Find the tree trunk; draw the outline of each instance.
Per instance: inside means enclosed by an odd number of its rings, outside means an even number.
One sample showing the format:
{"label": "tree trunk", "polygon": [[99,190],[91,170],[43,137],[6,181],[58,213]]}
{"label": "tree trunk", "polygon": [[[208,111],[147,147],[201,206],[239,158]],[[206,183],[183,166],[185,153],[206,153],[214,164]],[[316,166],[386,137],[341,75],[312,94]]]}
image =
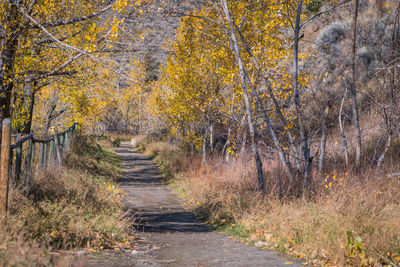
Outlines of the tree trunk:
{"label": "tree trunk", "polygon": [[[251,85],[251,81],[248,76],[247,72],[245,70],[243,71],[244,75],[244,82],[250,84],[250,88],[253,94],[256,98],[258,108],[262,114],[264,120],[271,135],[274,145],[278,152],[279,158],[283,166],[285,171],[290,178],[292,181],[293,179],[293,175],[292,168],[290,163],[291,162],[286,159],[286,154],[282,148],[282,147],[272,126],[272,124],[268,115],[266,109],[263,104],[263,102],[255,88]],[[251,53],[248,48],[247,52],[248,51],[251,57],[253,57]],[[256,61],[254,57],[252,58]],[[240,33],[238,29],[239,35]]]}
{"label": "tree trunk", "polygon": [[[253,87],[251,87],[252,91],[256,98],[259,108],[263,115],[264,119],[273,138],[275,147],[278,151],[281,162],[289,176],[292,178],[292,170],[290,162],[286,160],[286,154],[283,150],[276,136],[274,129],[273,129],[268,116],[264,107],[263,102],[256,91]],[[287,126],[287,122],[281,111],[280,107],[274,95],[273,94],[271,86],[270,86],[267,78],[265,76],[264,80],[268,89],[270,97],[272,98],[277,112],[285,128]],[[295,160],[296,165],[299,173],[301,169],[300,160],[296,147],[294,143],[294,139],[289,131],[288,133],[289,141],[294,154]],[[243,42],[246,47],[247,52],[254,62],[259,70],[262,71],[256,59],[252,53],[250,48],[240,31],[238,27],[235,25],[237,31]],[[248,76],[246,76],[247,80],[251,85],[251,82]]]}
{"label": "tree trunk", "polygon": [[392,136],[390,132],[388,135],[386,144],[384,150],[380,156],[377,162],[377,169],[379,170],[384,159],[386,154],[388,151],[390,147],[391,143],[391,138]]}
{"label": "tree trunk", "polygon": [[258,186],[260,191],[265,191],[265,184],[262,167],[262,164],[258,149],[258,147],[255,135],[255,131],[252,119],[251,106],[247,87],[246,80],[246,76],[243,63],[241,56],[240,51],[234,30],[233,25],[232,18],[231,18],[226,0],[220,0],[221,5],[226,17],[229,27],[230,35],[230,39],[232,43],[234,55],[237,62],[240,74],[241,82],[243,93],[248,124],[249,126],[249,131],[252,144],[252,148],[254,157],[256,162],[258,182]]}
{"label": "tree trunk", "polygon": [[214,128],[212,124],[210,126],[210,141],[209,139],[210,143],[209,145],[210,147],[210,152],[213,153],[214,149]]}
{"label": "tree trunk", "polygon": [[206,129],[203,137],[202,152],[202,159],[204,164],[208,163],[207,162],[207,143],[208,129]]}
{"label": "tree trunk", "polygon": [[287,161],[285,153],[272,126],[272,124],[267,113],[265,108],[262,103],[261,99],[255,90],[256,89],[252,89],[253,93],[256,97],[258,106],[263,116],[265,122],[270,133],[276,149],[278,150],[278,154],[281,162],[288,176],[293,180],[293,175],[292,168],[289,161]]}
{"label": "tree trunk", "polygon": [[240,154],[243,154],[245,152],[247,140],[247,134],[246,132],[243,136],[241,144]]}
{"label": "tree trunk", "polygon": [[45,122],[42,129],[42,138],[45,139],[48,133],[48,131],[50,127],[53,120],[59,116],[64,112],[64,110],[56,111],[57,106],[58,102],[58,97],[55,92],[50,101],[45,120]]}
{"label": "tree trunk", "polygon": [[16,6],[10,3],[12,1],[7,1],[4,5],[3,9],[5,10],[1,11],[5,13],[5,22],[2,27],[2,32],[0,32],[4,37],[0,39],[1,54],[0,55],[0,122],[5,118],[10,117],[11,113],[10,108],[11,100],[11,96],[14,84],[14,65],[18,42],[19,13]]}
{"label": "tree trunk", "polygon": [[299,70],[298,65],[299,43],[300,24],[301,20],[301,14],[302,10],[303,0],[299,0],[297,7],[297,13],[295,26],[294,33],[295,34],[294,39],[294,50],[293,67],[294,75],[293,80],[294,86],[294,99],[297,118],[298,125],[299,129],[301,146],[303,154],[304,160],[304,170],[305,178],[304,185],[307,186],[311,177],[311,164],[310,151],[308,146],[308,142],[307,138],[302,119],[302,113],[300,100],[299,93],[299,89],[298,74]]}
{"label": "tree trunk", "polygon": [[339,128],[342,140],[343,147],[345,159],[346,168],[347,168],[349,163],[348,158],[348,148],[346,136],[344,131],[344,127],[342,121],[342,113],[344,102],[346,98],[348,90],[346,89],[345,93],[342,99],[339,111],[339,115],[338,119],[339,121]]}
{"label": "tree trunk", "polygon": [[141,97],[139,94],[139,99],[138,114],[138,124],[139,134],[142,134],[142,121],[141,106]]}
{"label": "tree trunk", "polygon": [[30,134],[32,130],[33,115],[35,102],[35,91],[32,91],[29,99],[29,103],[28,110],[29,114],[28,115],[28,120],[26,124],[25,125],[23,133],[26,134]]}
{"label": "tree trunk", "polygon": [[[284,127],[287,127],[288,125],[287,121],[282,112],[278,102],[277,101],[274,95],[271,87],[267,84],[269,95],[273,101],[275,108],[276,112],[277,112],[280,119]],[[293,150],[295,161],[296,166],[298,171],[300,172],[301,170],[300,157],[295,144],[294,139],[290,132],[290,130],[288,130],[288,137],[291,148]]]}
{"label": "tree trunk", "polygon": [[35,102],[36,82],[31,80],[32,76],[28,76],[24,83],[23,96],[22,103],[23,107],[26,108],[27,112],[28,112],[27,116],[27,120],[24,125],[21,131],[24,134],[28,134],[31,132],[33,115],[34,108]]}
{"label": "tree trunk", "polygon": [[355,129],[356,141],[356,167],[360,169],[361,163],[361,133],[359,121],[359,117],[357,103],[357,98],[356,93],[357,95],[356,82],[357,78],[356,59],[357,35],[357,28],[358,10],[359,0],[354,0],[354,4],[353,27],[353,33],[352,56],[352,79],[350,87],[352,105],[353,123]]}
{"label": "tree trunk", "polygon": [[328,103],[325,107],[323,114],[322,131],[321,136],[320,147],[320,151],[318,169],[321,174],[324,166],[324,161],[326,148],[327,132],[327,121],[329,113],[329,105]]}
{"label": "tree trunk", "polygon": [[225,145],[226,150],[225,151],[225,161],[228,162],[229,162],[230,151],[229,149],[230,141],[231,129],[229,126],[228,132],[228,136],[227,141]]}
{"label": "tree trunk", "polygon": [[125,123],[125,133],[128,133],[129,123],[129,116],[131,101],[128,101],[127,106],[126,114]]}
{"label": "tree trunk", "polygon": [[48,131],[50,127],[51,123],[51,118],[53,115],[54,109],[55,111],[55,106],[51,104],[50,109],[46,115],[45,121],[42,128],[41,135],[44,140],[47,137]]}

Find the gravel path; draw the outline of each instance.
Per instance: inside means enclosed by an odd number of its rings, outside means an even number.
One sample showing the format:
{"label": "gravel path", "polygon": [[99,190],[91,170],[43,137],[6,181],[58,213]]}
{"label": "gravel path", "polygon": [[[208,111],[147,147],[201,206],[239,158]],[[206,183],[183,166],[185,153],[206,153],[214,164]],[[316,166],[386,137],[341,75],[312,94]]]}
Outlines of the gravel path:
{"label": "gravel path", "polygon": [[237,240],[226,235],[212,231],[209,227],[195,218],[193,214],[186,210],[178,197],[166,186],[162,182],[162,174],[158,167],[146,156],[133,150],[128,142],[123,142],[121,146],[115,150],[122,157],[124,162],[123,177],[118,181],[121,188],[125,194],[124,199],[124,206],[128,213],[137,218],[138,225],[137,234],[140,245],[137,250],[129,251],[112,252],[96,256],[86,257],[83,265],[88,266],[215,266],[219,267],[226,266],[232,267],[241,266],[303,266],[303,265],[284,258],[276,253],[245,245]]}
{"label": "gravel path", "polygon": [[127,195],[125,199],[125,206],[129,212],[139,217],[139,229],[142,233],[143,237],[153,244],[154,249],[146,254],[156,262],[164,266],[284,266],[302,266],[298,264],[288,264],[289,260],[283,258],[275,253],[262,250],[242,244],[238,240],[231,238],[226,235],[214,232],[185,209],[176,195],[161,182],[162,173],[149,158],[131,149],[129,143],[124,143],[116,151],[123,159],[125,164],[123,177],[119,181],[121,188]]}

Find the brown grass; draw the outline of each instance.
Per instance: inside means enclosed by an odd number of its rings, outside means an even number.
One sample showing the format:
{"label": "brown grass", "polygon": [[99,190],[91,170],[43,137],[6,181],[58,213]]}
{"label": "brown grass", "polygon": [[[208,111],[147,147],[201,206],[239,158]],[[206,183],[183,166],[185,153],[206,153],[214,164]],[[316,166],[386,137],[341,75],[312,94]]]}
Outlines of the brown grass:
{"label": "brown grass", "polygon": [[180,171],[185,169],[189,169],[189,166],[194,163],[187,161],[188,155],[177,148],[178,147],[166,145],[166,143],[160,142],[153,142],[145,137],[143,136],[137,137],[136,148],[145,153],[153,159],[159,166],[163,170],[164,174],[164,178],[167,180],[174,178]]}
{"label": "brown grass", "polygon": [[198,215],[202,216],[212,225],[258,246],[275,249],[306,260],[310,264],[371,266],[379,263],[395,265],[400,263],[400,199],[400,178],[388,178],[371,170],[365,170],[363,176],[357,176],[344,172],[333,172],[323,177],[315,175],[314,184],[315,192],[311,195],[300,197],[280,197],[275,193],[280,191],[279,178],[285,179],[276,160],[264,161],[264,168],[268,187],[266,194],[257,193],[255,181],[256,174],[250,156],[244,156],[225,163],[222,159],[214,158],[208,165],[203,165],[198,157],[179,156],[179,150],[169,145],[159,143],[147,146],[146,152],[156,157],[157,161],[166,166],[179,162],[179,168],[174,169],[175,177],[171,183],[172,187],[184,197]]}
{"label": "brown grass", "polygon": [[[4,265],[19,265],[18,261],[29,263],[33,251],[39,251],[42,256],[32,262],[39,264],[44,261],[53,261],[43,265],[52,265],[54,261],[48,252],[57,249],[65,249],[88,248],[100,249],[118,247],[129,245],[128,240],[128,229],[129,223],[124,217],[121,205],[121,197],[115,182],[119,170],[117,166],[121,163],[120,159],[113,153],[101,147],[86,137],[79,137],[75,142],[71,151],[64,160],[63,168],[54,168],[38,171],[33,175],[28,187],[11,190],[7,222],[0,232],[0,240],[3,245],[0,249],[0,262]],[[20,250],[10,251],[16,244],[21,247]]]}
{"label": "brown grass", "polygon": [[73,256],[65,256],[61,258],[59,257],[60,253],[50,251],[37,243],[28,243],[21,238],[17,239],[9,240],[1,240],[0,261],[2,266],[70,266],[74,258]]}

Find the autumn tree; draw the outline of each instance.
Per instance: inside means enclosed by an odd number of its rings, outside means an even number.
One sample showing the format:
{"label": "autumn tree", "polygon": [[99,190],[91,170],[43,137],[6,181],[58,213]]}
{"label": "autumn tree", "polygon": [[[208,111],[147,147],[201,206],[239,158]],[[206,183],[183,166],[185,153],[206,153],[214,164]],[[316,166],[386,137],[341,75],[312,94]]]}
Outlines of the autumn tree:
{"label": "autumn tree", "polygon": [[[14,127],[26,133],[30,131],[32,123],[32,113],[37,92],[47,86],[51,85],[58,90],[62,90],[72,84],[72,76],[78,74],[87,78],[94,77],[93,73],[99,66],[116,73],[117,69],[114,63],[106,56],[101,56],[112,49],[112,44],[118,35],[118,27],[126,17],[145,1],[133,1],[117,0],[108,2],[100,1],[71,1],[63,4],[52,0],[34,1],[2,1],[1,6],[0,18],[3,22],[1,40],[2,44],[1,55],[2,72],[0,73],[1,101],[0,118],[9,117],[12,113]],[[76,91],[83,87],[77,86]]]}
{"label": "autumn tree", "polygon": [[[164,109],[172,105],[166,103],[165,98],[159,97],[159,108],[169,121],[176,120],[173,124],[172,128],[179,127],[185,135],[187,128],[185,123],[179,123],[185,110],[190,114],[195,114],[192,109],[183,109],[186,99],[190,99],[199,94],[194,93],[187,84],[192,82],[200,90],[215,97],[199,101],[190,101],[191,107],[197,107],[195,103],[202,103],[200,107],[205,105],[217,111],[213,120],[217,122],[221,118],[220,122],[228,132],[223,134],[231,139],[233,129],[240,129],[238,121],[246,114],[252,149],[257,163],[259,187],[263,189],[263,182],[261,160],[258,154],[257,141],[265,127],[287,173],[291,177],[295,175],[292,166],[292,161],[296,161],[296,166],[300,168],[300,159],[298,153],[297,146],[294,141],[292,129],[295,116],[286,104],[293,97],[292,77],[287,66],[279,64],[289,58],[291,54],[289,48],[293,45],[286,35],[296,10],[295,2],[286,3],[257,1],[249,3],[244,1],[230,2],[221,1],[217,2],[210,1],[201,10],[185,16],[182,20],[177,37],[177,41],[172,48],[172,55],[164,73],[165,82],[162,92],[176,101],[174,111]],[[185,95],[181,98],[174,98],[178,82],[170,83],[170,81],[179,81],[181,90]],[[277,131],[282,125],[288,135],[292,156],[288,152],[286,135]],[[305,85],[307,81],[306,75],[299,73],[296,78],[299,84]],[[196,132],[202,133],[204,145],[208,132],[203,125],[203,129]],[[198,117],[204,117],[204,113],[191,121],[199,122]],[[219,99],[220,105],[213,102],[214,98]],[[268,108],[270,101],[274,109]],[[213,92],[213,88],[218,88],[218,92]],[[234,128],[231,122],[238,123]],[[242,138],[238,137],[231,145]],[[230,128],[225,125],[229,120]],[[201,72],[202,69],[207,69],[205,73]],[[180,59],[176,60],[178,54]]]}

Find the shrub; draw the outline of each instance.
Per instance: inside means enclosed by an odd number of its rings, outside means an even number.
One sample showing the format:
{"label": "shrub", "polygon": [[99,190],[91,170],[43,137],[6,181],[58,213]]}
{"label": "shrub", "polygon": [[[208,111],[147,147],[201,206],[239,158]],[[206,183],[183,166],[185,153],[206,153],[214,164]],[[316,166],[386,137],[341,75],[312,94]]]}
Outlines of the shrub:
{"label": "shrub", "polygon": [[339,53],[337,48],[335,46],[340,43],[341,40],[345,37],[346,33],[346,27],[343,23],[339,22],[335,22],[323,28],[319,34],[319,35],[316,40],[316,43],[320,51],[326,54],[331,54],[333,55]]}
{"label": "shrub", "polygon": [[126,222],[122,219],[123,215],[117,195],[117,190],[108,190],[109,184],[101,178],[77,171],[53,170],[39,172],[34,177],[29,192],[25,195],[18,191],[14,191],[11,199],[8,220],[10,233],[23,236],[25,240],[35,240],[41,242],[52,248],[68,248],[93,246],[98,248],[105,247],[111,247],[116,240],[123,242]]}
{"label": "shrub", "polygon": [[[397,221],[400,216],[400,180],[383,178],[375,179],[373,170],[365,171],[371,176],[360,179],[352,174],[334,171],[322,180],[316,178],[314,186],[317,190],[312,196],[291,197],[287,196],[279,198],[276,192],[280,190],[278,180],[282,173],[276,159],[266,160],[263,164],[266,178],[267,194],[257,192],[255,180],[256,174],[252,164],[250,155],[238,157],[226,164],[222,159],[215,158],[207,164],[202,164],[199,157],[188,157],[177,150],[168,149],[169,145],[163,145],[164,149],[157,149],[156,159],[164,159],[165,164],[174,164],[176,158],[180,158],[181,173],[175,176],[171,183],[172,187],[185,198],[194,211],[214,226],[254,244],[273,249],[307,259],[314,264],[320,265],[351,266],[362,266],[400,262],[400,226]],[[174,157],[170,156],[174,152]]]}
{"label": "shrub", "polygon": [[121,143],[121,139],[119,138],[115,138],[117,139],[113,140],[112,145],[114,147],[119,147]]}
{"label": "shrub", "polygon": [[306,11],[309,13],[315,14],[319,12],[323,4],[326,0],[314,0],[310,2],[312,3],[307,4],[306,7]]}

